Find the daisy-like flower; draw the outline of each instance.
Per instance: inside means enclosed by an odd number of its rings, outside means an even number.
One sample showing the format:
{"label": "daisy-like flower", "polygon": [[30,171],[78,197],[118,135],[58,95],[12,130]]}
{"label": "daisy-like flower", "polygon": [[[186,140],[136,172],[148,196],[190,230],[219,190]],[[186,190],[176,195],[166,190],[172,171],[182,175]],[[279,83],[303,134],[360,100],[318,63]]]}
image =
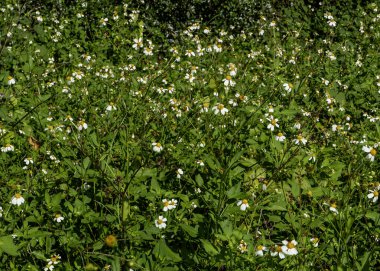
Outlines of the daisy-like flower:
{"label": "daisy-like flower", "polygon": [[286,138],[283,133],[279,132],[275,137],[276,140],[281,142],[285,141]]}
{"label": "daisy-like flower", "polygon": [[268,124],[267,129],[272,130],[270,131],[274,131],[274,128],[277,127],[277,128],[279,127],[278,123],[278,119],[273,117],[273,115],[270,115],[270,117],[266,119],[271,123]]}
{"label": "daisy-like flower", "polygon": [[167,224],[166,226],[167,219],[162,216],[159,216],[157,220],[155,220],[155,223],[156,227],[160,228],[158,229],[162,229],[166,228]]}
{"label": "daisy-like flower", "polygon": [[51,256],[51,258],[46,260],[48,263],[48,265],[55,265],[59,263],[61,261],[58,261],[62,258],[61,257],[59,254],[55,254]]}
{"label": "daisy-like flower", "polygon": [[330,204],[329,210],[335,214],[338,214],[339,213],[337,209],[337,204],[334,202]]}
{"label": "daisy-like flower", "polygon": [[153,144],[152,142],[153,150],[153,151],[158,153],[162,151],[163,150],[163,146],[159,143],[154,142]]}
{"label": "daisy-like flower", "polygon": [[138,50],[138,49],[143,47],[143,39],[140,37],[141,38],[133,39],[134,43],[132,46],[134,49]]}
{"label": "daisy-like flower", "polygon": [[307,140],[300,134],[299,134],[296,139],[293,140],[294,143],[298,145],[302,144],[301,143],[305,145],[307,142]]}
{"label": "daisy-like flower", "polygon": [[176,175],[177,173],[177,177],[179,180],[184,173],[183,170],[179,168],[178,170],[177,168]]}
{"label": "daisy-like flower", "polygon": [[19,206],[25,202],[25,200],[20,193],[16,193],[12,198],[10,203],[14,205],[15,205]]}
{"label": "daisy-like flower", "polygon": [[195,56],[195,53],[191,50],[186,50],[185,55],[189,57],[191,57]]}
{"label": "daisy-like flower", "polygon": [[239,246],[238,245],[238,250],[242,253],[246,253],[248,251],[248,247],[246,242],[243,240],[241,240]]}
{"label": "daisy-like flower", "polygon": [[226,87],[230,87],[231,85],[231,87],[235,86],[236,83],[233,81],[231,76],[229,75],[228,74],[224,80],[223,78],[223,82]]}
{"label": "daisy-like flower", "polygon": [[284,83],[283,86],[285,90],[289,93],[290,93],[293,87],[294,86],[290,83]]}
{"label": "daisy-like flower", "polygon": [[59,223],[63,221],[64,219],[63,215],[62,217],[61,214],[56,214],[53,220]]}
{"label": "daisy-like flower", "polygon": [[166,200],[168,199],[164,199],[162,200],[163,204],[164,208],[163,206],[163,211],[166,212],[171,209],[170,201]]}
{"label": "daisy-like flower", "polygon": [[373,162],[377,153],[377,150],[375,148],[366,146],[363,146],[362,149],[364,152],[368,153],[366,157],[368,159],[372,162]]}
{"label": "daisy-like flower", "polygon": [[319,243],[319,238],[315,237],[314,237],[310,239],[311,244],[312,242],[313,247],[318,247]]}
{"label": "daisy-like flower", "polygon": [[108,18],[104,18],[100,19],[100,25],[102,26],[106,26],[107,22],[108,22]]}
{"label": "daisy-like flower", "polygon": [[1,151],[4,152],[13,152],[14,150],[14,146],[10,144],[6,144],[5,146],[1,147]]}
{"label": "daisy-like flower", "polygon": [[173,199],[169,201],[169,207],[168,205],[169,210],[175,209],[177,205],[178,201],[175,199]]}
{"label": "daisy-like flower", "polygon": [[256,247],[255,255],[258,256],[264,256],[264,251],[267,251],[267,248],[264,246],[260,245]]}
{"label": "daisy-like flower", "polygon": [[24,159],[24,161],[26,165],[32,164],[35,162],[31,159],[33,158],[28,157]]}
{"label": "daisy-like flower", "polygon": [[247,199],[242,199],[244,200],[239,200],[237,204],[237,206],[240,206],[240,210],[245,211],[248,207],[249,209],[249,204]]}
{"label": "daisy-like flower", "polygon": [[8,76],[7,79],[7,84],[9,85],[13,85],[17,82],[16,81],[12,76]]}
{"label": "daisy-like flower", "polygon": [[279,256],[280,259],[284,259],[286,257],[284,253],[283,254],[282,246],[280,245],[276,245],[275,247],[271,249],[270,253],[272,257]]}
{"label": "daisy-like flower", "polygon": [[378,190],[369,190],[370,193],[366,196],[370,199],[372,199],[372,202],[375,203],[378,201],[379,194]]}
{"label": "daisy-like flower", "polygon": [[220,114],[225,115],[228,111],[228,109],[223,106],[225,105],[221,104],[218,104],[212,108],[212,112],[213,110],[215,115]]}
{"label": "daisy-like flower", "polygon": [[107,111],[113,111],[117,109],[115,105],[113,104],[115,103],[110,102],[108,106],[106,108]]}
{"label": "daisy-like flower", "polygon": [[78,125],[78,129],[79,131],[87,129],[88,127],[87,122],[86,124],[85,120],[80,120],[82,121],[79,121]]}
{"label": "daisy-like flower", "polygon": [[287,255],[294,255],[298,254],[298,252],[296,248],[297,242],[295,240],[289,241],[285,240],[281,242],[283,243],[283,246],[281,248],[283,253]]}

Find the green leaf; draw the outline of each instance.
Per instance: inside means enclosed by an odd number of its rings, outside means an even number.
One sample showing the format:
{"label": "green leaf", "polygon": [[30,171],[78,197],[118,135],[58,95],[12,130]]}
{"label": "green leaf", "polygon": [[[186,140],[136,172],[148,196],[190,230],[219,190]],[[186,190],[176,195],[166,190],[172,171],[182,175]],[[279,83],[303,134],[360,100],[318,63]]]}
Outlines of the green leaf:
{"label": "green leaf", "polygon": [[199,225],[198,225],[195,227],[190,226],[185,224],[180,224],[180,227],[188,234],[192,237],[196,237],[198,235],[198,231]]}
{"label": "green leaf", "polygon": [[86,157],[83,161],[83,168],[86,170],[88,167],[91,161],[89,157]]}
{"label": "green leaf", "polygon": [[206,252],[207,253],[212,256],[214,256],[218,254],[219,254],[219,252],[208,240],[202,239],[201,240],[202,244]]}
{"label": "green leaf", "polygon": [[229,189],[226,194],[229,199],[238,198],[238,197],[240,194],[241,182],[238,183]]}
{"label": "green leaf", "polygon": [[153,253],[158,257],[162,259],[166,259],[175,262],[179,262],[183,259],[179,256],[179,254],[172,251],[167,245],[165,241],[166,240],[160,239],[153,250]]}
{"label": "green leaf", "polygon": [[19,255],[18,251],[17,253],[18,247],[14,244],[13,239],[11,236],[3,236],[1,237],[0,238],[0,250],[1,250],[7,254],[11,255],[12,256],[17,256]]}

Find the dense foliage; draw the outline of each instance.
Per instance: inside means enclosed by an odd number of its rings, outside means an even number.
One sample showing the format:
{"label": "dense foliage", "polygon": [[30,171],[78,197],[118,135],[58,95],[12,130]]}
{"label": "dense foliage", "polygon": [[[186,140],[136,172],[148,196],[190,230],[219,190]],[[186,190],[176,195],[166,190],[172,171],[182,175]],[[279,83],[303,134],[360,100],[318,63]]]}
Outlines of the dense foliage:
{"label": "dense foliage", "polygon": [[0,270],[375,270],[380,260],[379,167],[378,151],[380,142],[380,76],[379,72],[380,12],[378,3],[322,1],[318,4],[298,1],[205,1],[48,1],[43,5],[38,1],[7,1],[0,9],[0,148],[0,238]]}

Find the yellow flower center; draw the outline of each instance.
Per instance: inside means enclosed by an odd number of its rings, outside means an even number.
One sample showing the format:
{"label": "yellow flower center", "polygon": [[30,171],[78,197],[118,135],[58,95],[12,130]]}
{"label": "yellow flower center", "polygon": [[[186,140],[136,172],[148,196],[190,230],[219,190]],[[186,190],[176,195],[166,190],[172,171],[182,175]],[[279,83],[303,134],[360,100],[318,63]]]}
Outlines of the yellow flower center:
{"label": "yellow flower center", "polygon": [[257,248],[258,251],[260,251],[264,249],[265,248],[261,245],[260,244]]}
{"label": "yellow flower center", "polygon": [[379,192],[378,191],[374,191],[373,193],[374,197],[378,197],[379,196]]}
{"label": "yellow flower center", "polygon": [[336,208],[337,207],[336,203],[333,203],[329,206],[332,208]]}
{"label": "yellow flower center", "polygon": [[248,200],[247,199],[243,199],[242,202],[242,204],[247,205],[248,204]]}
{"label": "yellow flower center", "polygon": [[62,216],[60,214],[56,214],[55,216],[56,218],[60,218]]}
{"label": "yellow flower center", "polygon": [[319,242],[319,238],[313,238],[312,242],[315,244]]}
{"label": "yellow flower center", "polygon": [[224,109],[224,105],[223,104],[219,104],[217,107],[219,111],[220,110]]}
{"label": "yellow flower center", "polygon": [[302,135],[298,135],[297,138],[300,142],[303,138],[303,136]]}
{"label": "yellow flower center", "polygon": [[278,135],[276,136],[281,137],[284,135],[281,133],[282,132],[278,133]]}
{"label": "yellow flower center", "polygon": [[12,80],[14,78],[11,76],[9,76],[7,77],[8,81]]}
{"label": "yellow flower center", "polygon": [[162,224],[163,222],[163,220],[162,219],[158,219],[157,222],[157,224]]}
{"label": "yellow flower center", "polygon": [[232,78],[230,75],[227,75],[226,78],[226,80],[230,81]]}
{"label": "yellow flower center", "polygon": [[375,156],[377,153],[376,149],[372,148],[370,151],[370,154],[373,156]]}
{"label": "yellow flower center", "polygon": [[287,245],[288,250],[289,249],[291,249],[295,248],[295,245],[291,242],[289,242]]}
{"label": "yellow flower center", "polygon": [[204,108],[208,108],[209,107],[209,103],[204,103],[203,106]]}
{"label": "yellow flower center", "polygon": [[156,147],[161,147],[161,144],[160,143],[156,143]]}
{"label": "yellow flower center", "polygon": [[169,202],[167,201],[163,203],[165,207],[169,206]]}
{"label": "yellow flower center", "polygon": [[278,245],[276,247],[276,252],[280,253],[281,251],[282,253],[282,247]]}
{"label": "yellow flower center", "polygon": [[22,195],[20,193],[16,193],[15,196],[16,199],[18,199],[22,198]]}
{"label": "yellow flower center", "polygon": [[272,125],[276,125],[277,122],[276,119],[272,119],[271,122]]}
{"label": "yellow flower center", "polygon": [[53,263],[58,262],[59,257],[56,255],[55,255],[51,257],[51,260]]}

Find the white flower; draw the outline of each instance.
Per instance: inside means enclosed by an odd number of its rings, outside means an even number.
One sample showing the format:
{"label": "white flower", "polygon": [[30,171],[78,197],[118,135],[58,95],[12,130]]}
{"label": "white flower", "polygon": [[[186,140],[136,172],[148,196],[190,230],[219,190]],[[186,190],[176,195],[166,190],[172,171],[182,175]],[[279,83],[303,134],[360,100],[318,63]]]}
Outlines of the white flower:
{"label": "white flower", "polygon": [[377,190],[369,190],[370,193],[366,196],[370,199],[372,199],[372,202],[375,203],[378,201],[379,193]]}
{"label": "white flower", "polygon": [[287,138],[280,132],[281,133],[278,133],[275,137],[276,140],[282,142]]}
{"label": "white flower", "polygon": [[240,210],[244,211],[248,208],[249,208],[248,200],[246,199],[242,199],[244,200],[239,200],[237,204],[237,206],[240,206]]}
{"label": "white flower", "polygon": [[108,18],[104,18],[100,19],[100,25],[102,26],[106,26],[107,22],[108,22]]}
{"label": "white flower", "polygon": [[0,219],[2,217],[3,209],[0,205]]}
{"label": "white flower", "polygon": [[138,50],[138,49],[143,47],[143,39],[141,38],[136,38],[138,39],[133,39],[134,43],[132,46],[134,49]]}
{"label": "white flower", "polygon": [[61,256],[57,254],[58,255],[52,255],[51,258],[46,260],[48,263],[48,265],[55,265],[59,263],[59,259],[61,259]]}
{"label": "white flower", "polygon": [[59,214],[56,214],[53,220],[59,223],[63,221],[64,219],[64,217]]}
{"label": "white flower", "polygon": [[277,127],[277,128],[279,127],[278,123],[278,119],[273,117],[271,114],[269,118],[267,118],[268,122],[269,120],[270,122],[267,127],[267,129],[272,130],[270,131],[274,131],[274,128]]}
{"label": "white flower", "polygon": [[154,142],[153,144],[152,142],[153,150],[153,151],[158,153],[162,151],[163,150],[163,146],[159,143]]}
{"label": "white flower", "polygon": [[282,250],[282,246],[278,245],[276,245],[276,247],[270,251],[271,256],[274,257],[278,255],[281,258],[279,259],[284,259],[285,257],[285,255]]}
{"label": "white flower", "polygon": [[9,85],[13,85],[17,82],[16,81],[12,76],[8,76],[7,79],[7,84]]}
{"label": "white flower", "polygon": [[294,86],[290,83],[284,83],[283,86],[285,90],[289,93],[290,93],[293,87]]}
{"label": "white flower", "polygon": [[25,202],[25,200],[20,193],[16,193],[12,198],[10,203],[14,205],[18,205],[19,206]]}
{"label": "white flower", "polygon": [[363,146],[362,149],[364,152],[368,153],[366,157],[368,159],[372,162],[374,161],[375,157],[376,153],[377,155],[377,150],[374,148],[366,146]]}
{"label": "white flower", "polygon": [[220,113],[220,114],[225,115],[228,111],[228,109],[223,106],[225,105],[221,104],[218,104],[212,108],[212,112],[213,110],[215,115],[216,115]]}
{"label": "white flower", "polygon": [[228,74],[224,80],[223,78],[224,85],[227,87],[231,86],[231,87],[235,86],[236,83],[233,81],[231,76],[229,75]]}
{"label": "white flower", "polygon": [[178,168],[180,169],[177,169],[176,174],[177,172],[177,178],[181,178],[181,177],[184,173],[182,169]]}
{"label": "white flower", "polygon": [[307,140],[300,134],[299,134],[296,139],[293,140],[294,143],[298,145],[301,143],[305,145],[307,142]]}
{"label": "white flower", "polygon": [[24,161],[26,165],[33,164],[34,163],[32,159],[33,158],[27,157],[29,158],[25,158]]}
{"label": "white flower", "polygon": [[281,248],[283,253],[287,255],[294,255],[298,254],[298,252],[296,248],[297,242],[294,240],[293,240],[290,242],[286,240],[284,240],[283,242],[282,240],[283,246]]}
{"label": "white flower", "polygon": [[195,56],[195,53],[191,50],[186,50],[185,55],[189,57]]}
{"label": "white flower", "polygon": [[319,238],[315,237],[314,237],[310,239],[310,242],[312,242],[312,244],[314,247],[318,247],[319,243]]}
{"label": "white flower", "polygon": [[84,130],[88,128],[88,127],[87,123],[83,120],[81,120],[80,122],[79,120],[78,127],[79,132],[80,131],[84,129]]}
{"label": "white flower", "polygon": [[4,152],[13,152],[14,150],[14,146],[10,144],[7,144],[3,147],[1,147],[1,151]]}
{"label": "white flower", "polygon": [[248,247],[245,241],[243,240],[241,240],[239,246],[238,245],[238,250],[242,253],[246,253],[248,251]]}
{"label": "white flower", "polygon": [[110,102],[110,103],[106,108],[107,111],[112,111],[117,109],[115,105],[113,104],[115,103]]}
{"label": "white flower", "polygon": [[338,214],[339,213],[337,209],[337,204],[335,203],[331,203],[329,209],[329,210],[335,214]]}
{"label": "white flower", "polygon": [[256,247],[255,255],[258,256],[264,256],[264,251],[267,251],[267,248],[264,246],[260,245]]}
{"label": "white flower", "polygon": [[155,224],[157,228],[158,227],[160,229],[166,228],[166,223],[164,222],[167,222],[167,219],[162,216],[159,216],[157,220],[155,220]]}
{"label": "white flower", "polygon": [[297,124],[294,124],[293,128],[299,130],[301,128],[301,124],[299,123],[295,123]]}

